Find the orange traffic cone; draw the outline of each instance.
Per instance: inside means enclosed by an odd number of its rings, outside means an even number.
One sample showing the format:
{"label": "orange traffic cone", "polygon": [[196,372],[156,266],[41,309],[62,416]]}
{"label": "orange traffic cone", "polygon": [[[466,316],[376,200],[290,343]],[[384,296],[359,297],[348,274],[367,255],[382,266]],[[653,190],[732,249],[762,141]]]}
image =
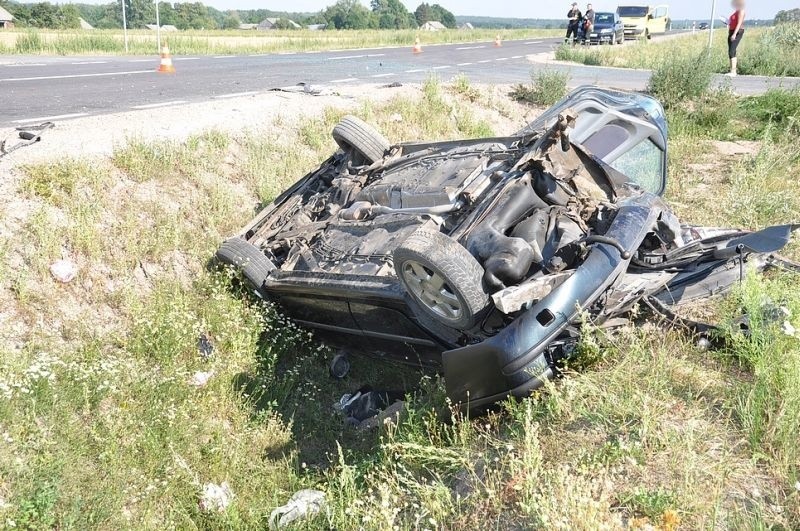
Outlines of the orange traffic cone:
{"label": "orange traffic cone", "polygon": [[165,43],[161,51],[161,59],[160,64],[157,70],[158,73],[175,73],[175,68],[172,61],[168,45]]}
{"label": "orange traffic cone", "polygon": [[500,35],[498,34],[496,37],[494,45],[497,47],[502,47],[502,40]]}
{"label": "orange traffic cone", "polygon": [[419,54],[423,52],[423,51],[419,37],[417,37],[415,41],[415,44],[412,50],[414,54]]}

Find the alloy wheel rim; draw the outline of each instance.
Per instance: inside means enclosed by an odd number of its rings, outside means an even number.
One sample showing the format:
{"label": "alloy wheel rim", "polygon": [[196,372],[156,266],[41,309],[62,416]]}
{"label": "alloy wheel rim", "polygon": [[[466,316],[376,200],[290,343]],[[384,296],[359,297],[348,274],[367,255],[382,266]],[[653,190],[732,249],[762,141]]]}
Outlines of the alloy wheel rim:
{"label": "alloy wheel rim", "polygon": [[443,318],[453,322],[460,319],[464,312],[462,303],[445,279],[437,272],[415,261],[407,261],[403,267],[403,275],[407,285],[414,296],[419,301],[430,311]]}

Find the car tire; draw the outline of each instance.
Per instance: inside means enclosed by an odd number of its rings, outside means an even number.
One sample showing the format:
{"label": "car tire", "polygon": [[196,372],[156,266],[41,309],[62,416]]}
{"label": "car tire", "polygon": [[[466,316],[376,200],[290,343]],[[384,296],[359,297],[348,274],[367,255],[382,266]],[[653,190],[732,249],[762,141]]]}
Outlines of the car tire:
{"label": "car tire", "polygon": [[370,165],[382,159],[391,146],[388,140],[374,128],[358,118],[353,116],[346,116],[333,129],[332,135],[337,144],[345,151],[351,150],[358,154]]}
{"label": "car tire", "polygon": [[448,236],[430,229],[422,229],[414,233],[394,251],[394,264],[397,275],[403,287],[413,302],[410,306],[419,319],[432,319],[452,329],[467,330],[475,326],[486,314],[490,307],[490,299],[483,286],[484,269],[466,249]]}
{"label": "car tire", "polygon": [[613,34],[610,40],[610,45],[613,46],[617,44],[617,39],[616,34]]}
{"label": "car tire", "polygon": [[249,288],[258,296],[262,296],[261,290],[270,273],[276,269],[275,265],[256,247],[241,238],[233,238],[223,243],[216,254],[217,260],[222,264],[231,266],[240,271]]}

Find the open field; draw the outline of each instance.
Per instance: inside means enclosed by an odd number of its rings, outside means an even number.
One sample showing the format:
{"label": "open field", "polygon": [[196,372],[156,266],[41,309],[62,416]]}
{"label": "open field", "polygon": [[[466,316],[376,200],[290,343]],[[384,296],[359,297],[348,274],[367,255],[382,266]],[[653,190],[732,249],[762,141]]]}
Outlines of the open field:
{"label": "open field", "polygon": [[[651,69],[678,56],[692,56],[696,61],[707,48],[708,32],[698,32],[697,34],[663,41],[639,41],[620,48],[608,46],[580,47],[560,47],[556,53],[556,59],[590,65],[642,69]],[[739,48],[739,73],[746,75],[785,76],[800,76],[800,24],[786,24],[775,28],[746,29],[744,38]],[[712,72],[724,73],[729,71],[727,46],[727,30],[715,30],[713,51],[707,57]]]}
{"label": "open field", "polygon": [[[505,96],[509,89],[485,89],[460,78],[451,83],[432,81],[383,101],[346,99],[290,118],[264,112],[262,128],[238,132],[207,130],[183,140],[131,138],[106,155],[60,157],[0,166],[0,470],[0,526],[27,529],[266,529],[270,512],[301,487],[326,491],[329,511],[298,527],[309,529],[738,529],[797,528],[800,524],[800,455],[796,430],[800,422],[800,339],[760,319],[767,298],[790,309],[793,326],[800,328],[800,291],[794,278],[782,275],[749,280],[726,302],[712,301],[694,311],[727,324],[745,308],[753,318],[750,338],[732,331],[733,345],[724,352],[701,352],[682,333],[635,321],[613,337],[587,326],[581,357],[566,377],[527,401],[506,404],[501,413],[482,419],[441,422],[439,414],[447,409],[438,377],[373,361],[354,362],[354,375],[342,383],[327,377],[328,352],[272,309],[232,289],[229,274],[206,267],[218,243],[249,220],[255,210],[329,155],[335,146],[328,132],[343,114],[354,111],[398,141],[509,134],[529,110]],[[670,201],[686,221],[754,227],[800,219],[796,177],[800,164],[796,132],[800,94],[774,93],[746,100],[715,94],[671,109]],[[378,433],[347,430],[331,408],[341,395],[365,384],[416,389],[405,420]],[[226,511],[203,512],[198,504],[204,485],[226,483],[235,496]],[[49,274],[50,263],[65,256],[79,264],[79,275],[71,284],[57,284]],[[204,357],[197,347],[200,336],[210,338],[215,350]],[[800,257],[796,243],[789,255]]]}
{"label": "open field", "polygon": [[[196,30],[162,33],[162,39],[169,43],[172,52],[179,55],[188,54],[234,54],[314,51],[370,47],[413,45],[418,35],[424,44],[471,42],[493,40],[499,33],[505,39],[527,38],[553,36],[560,33],[552,30],[476,30],[467,31],[453,30],[434,32],[421,32],[414,30],[348,30],[326,31],[294,30],[261,32],[257,31],[204,31]],[[0,54],[40,54],[44,55],[125,54],[123,35],[121,30],[76,30],[64,31],[30,30],[26,31],[0,31]],[[129,53],[135,55],[154,54],[157,48],[155,32],[147,30],[129,30]]]}

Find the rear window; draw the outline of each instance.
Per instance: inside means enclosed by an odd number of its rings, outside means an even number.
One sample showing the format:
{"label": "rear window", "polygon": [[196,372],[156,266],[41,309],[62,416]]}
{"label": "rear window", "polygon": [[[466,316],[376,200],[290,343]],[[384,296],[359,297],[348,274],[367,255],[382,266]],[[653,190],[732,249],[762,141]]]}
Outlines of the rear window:
{"label": "rear window", "polygon": [[618,11],[621,17],[632,17],[630,18],[639,17],[643,17],[647,16],[649,10],[648,7],[619,7]]}
{"label": "rear window", "polygon": [[595,22],[598,23],[613,23],[614,21],[614,15],[611,13],[599,13],[596,15]]}
{"label": "rear window", "polygon": [[661,192],[663,186],[662,177],[664,169],[664,154],[658,146],[649,139],[646,139],[612,163],[612,167],[621,172],[646,191],[657,194]]}

